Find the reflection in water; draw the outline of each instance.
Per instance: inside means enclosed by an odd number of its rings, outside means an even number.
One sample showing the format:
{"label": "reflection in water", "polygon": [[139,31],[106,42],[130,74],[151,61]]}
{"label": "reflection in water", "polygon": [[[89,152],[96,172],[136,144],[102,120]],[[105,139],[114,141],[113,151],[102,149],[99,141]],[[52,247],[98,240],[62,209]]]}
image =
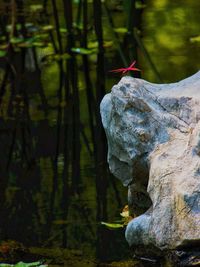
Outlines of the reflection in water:
{"label": "reflection in water", "polygon": [[[198,1],[192,0],[186,4],[184,1],[169,1],[164,0],[156,1],[151,1],[144,11],[142,25],[144,37],[143,38],[144,44],[147,48],[161,76],[166,83],[175,82],[185,78],[195,73],[200,69],[199,63],[200,57],[199,48],[200,42],[192,42],[192,37],[199,36],[199,16],[200,2]],[[147,66],[147,62],[143,56],[141,58],[145,68],[145,79],[155,83],[155,77],[153,71]]]}
{"label": "reflection in water", "polygon": [[[101,125],[99,110],[99,104],[105,92],[105,87],[110,88],[120,77],[107,76],[107,70],[112,69],[132,60],[133,56],[143,63],[144,78],[156,81],[161,77],[168,81],[181,78],[190,74],[197,69],[197,54],[198,43],[192,44],[187,41],[191,34],[198,35],[196,11],[186,31],[177,28],[174,32],[173,20],[182,27],[196,8],[191,2],[187,10],[176,5],[165,7],[147,6],[144,14],[131,3],[124,8],[130,12],[127,18],[120,3],[104,6],[101,13],[101,0],[93,6],[85,1],[77,1],[78,5],[74,4],[72,13],[71,1],[62,1],[67,13],[63,12],[62,3],[44,1],[44,5],[34,5],[34,1],[16,1],[16,6],[0,4],[0,30],[2,37],[0,41],[0,51],[7,41],[13,38],[6,48],[7,57],[0,57],[0,103],[1,107],[0,130],[0,177],[1,181],[0,192],[0,240],[12,239],[21,241],[27,245],[59,246],[83,250],[86,255],[94,255],[97,247],[97,256],[102,259],[123,258],[128,254],[128,248],[124,238],[124,230],[111,231],[100,225],[100,221],[111,221],[116,220],[126,200],[126,192],[114,177],[109,177],[108,167],[106,161],[106,140]],[[134,27],[140,28],[141,18],[144,26],[142,30],[144,33],[143,42],[138,32],[130,30]],[[122,36],[111,29],[114,24],[125,29]],[[76,46],[82,47],[82,54],[72,53],[71,49]],[[139,23],[132,22],[130,9],[135,13]],[[12,18],[14,29],[10,31],[7,26]],[[94,24],[91,18],[92,8],[96,12]],[[176,41],[170,38],[172,30],[175,34]],[[172,64],[170,70],[166,61]],[[124,24],[128,24],[128,34]],[[109,36],[114,36],[115,44]],[[110,49],[109,42],[113,44]],[[189,32],[190,26],[193,33]],[[70,17],[73,13],[75,18]],[[93,50],[92,54],[88,47]]]}

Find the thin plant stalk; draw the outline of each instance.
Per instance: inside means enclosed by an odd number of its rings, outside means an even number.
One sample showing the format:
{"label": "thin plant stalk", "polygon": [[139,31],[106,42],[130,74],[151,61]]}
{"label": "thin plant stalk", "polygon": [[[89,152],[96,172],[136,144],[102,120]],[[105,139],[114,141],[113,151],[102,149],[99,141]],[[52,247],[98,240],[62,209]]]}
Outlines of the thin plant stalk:
{"label": "thin plant stalk", "polygon": [[68,52],[72,57],[68,59],[66,68],[68,76],[70,80],[71,91],[72,95],[72,115],[73,119],[72,124],[73,137],[72,144],[73,144],[72,151],[72,193],[78,194],[79,189],[80,177],[80,126],[80,103],[78,85],[78,78],[77,63],[75,55],[71,51],[72,47],[74,47],[75,43],[73,33],[73,15],[72,0],[63,0],[64,9],[65,11],[64,15],[65,15],[66,26],[68,33],[66,52]]}

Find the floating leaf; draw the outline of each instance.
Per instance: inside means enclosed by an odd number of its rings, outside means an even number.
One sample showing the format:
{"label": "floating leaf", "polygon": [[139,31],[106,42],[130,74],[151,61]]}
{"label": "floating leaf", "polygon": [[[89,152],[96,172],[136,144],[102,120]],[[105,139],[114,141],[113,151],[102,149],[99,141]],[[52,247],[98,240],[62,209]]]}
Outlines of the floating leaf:
{"label": "floating leaf", "polygon": [[5,57],[7,53],[6,51],[0,50],[0,58]]}
{"label": "floating leaf", "polygon": [[43,42],[37,41],[35,42],[33,42],[33,46],[38,47],[43,47],[47,45]]}
{"label": "floating leaf", "polygon": [[37,30],[39,30],[37,26],[36,26],[32,23],[26,23],[25,26],[28,32],[34,33],[39,31]]}
{"label": "floating leaf", "polygon": [[120,34],[124,34],[128,32],[128,29],[123,27],[118,27],[120,28],[114,28],[114,30],[115,32]]}
{"label": "floating leaf", "polygon": [[[38,267],[41,266],[39,267],[44,266],[42,263],[42,266],[40,261],[36,262],[27,263],[23,262],[19,262],[13,266],[18,267]],[[47,266],[46,264],[45,266]]]}
{"label": "floating leaf", "polygon": [[0,263],[0,267],[46,267],[49,266],[45,264],[41,264],[43,263],[39,261],[37,262],[26,263],[21,261],[22,262],[19,262],[15,264]]}
{"label": "floating leaf", "polygon": [[24,42],[24,38],[22,37],[13,37],[10,39],[10,43],[14,44],[18,44],[22,42]]}
{"label": "floating leaf", "polygon": [[19,47],[24,48],[28,48],[33,47],[33,44],[29,42],[23,42],[16,45]]}
{"label": "floating leaf", "polygon": [[43,31],[50,31],[54,29],[53,25],[46,25],[41,28]]}
{"label": "floating leaf", "polygon": [[193,43],[200,42],[200,35],[193,37],[190,38],[190,42]]}
{"label": "floating leaf", "polygon": [[61,28],[59,29],[60,33],[67,33],[67,29],[65,28]]}
{"label": "floating leaf", "polygon": [[33,37],[35,41],[37,40],[44,39],[42,40],[47,39],[48,39],[49,35],[48,33],[43,33],[41,34],[37,34],[33,36],[35,37]]}
{"label": "floating leaf", "polygon": [[98,46],[98,42],[96,41],[90,41],[88,44],[88,48],[91,49],[97,48]]}
{"label": "floating leaf", "polygon": [[108,48],[113,46],[113,41],[105,41],[104,43],[103,41],[103,46],[104,48]]}
{"label": "floating leaf", "polygon": [[83,24],[82,23],[78,23],[74,22],[73,25],[74,28],[81,30],[83,30]]}
{"label": "floating leaf", "polygon": [[28,23],[25,23],[25,27],[27,28],[30,27],[34,27],[34,24],[30,22],[26,22]]}
{"label": "floating leaf", "polygon": [[94,53],[94,50],[83,48],[79,48],[81,47],[77,48],[73,47],[72,49],[71,47],[71,51],[76,53],[79,54],[84,55],[88,55]]}
{"label": "floating leaf", "polygon": [[115,223],[111,223],[101,222],[101,224],[106,226],[107,227],[111,229],[116,229],[125,227],[124,226],[124,224]]}
{"label": "floating leaf", "polygon": [[43,9],[43,5],[37,4],[33,5],[30,5],[30,9],[32,12],[36,12],[44,10]]}
{"label": "floating leaf", "polygon": [[38,40],[34,37],[29,38],[23,39],[23,41],[18,43],[17,44],[18,47],[32,47],[34,42],[35,42]]}

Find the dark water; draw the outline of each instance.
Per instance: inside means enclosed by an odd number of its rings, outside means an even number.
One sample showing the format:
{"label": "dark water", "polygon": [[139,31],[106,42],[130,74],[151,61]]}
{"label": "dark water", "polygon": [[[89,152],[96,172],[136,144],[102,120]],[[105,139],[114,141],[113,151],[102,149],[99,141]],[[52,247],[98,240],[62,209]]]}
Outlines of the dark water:
{"label": "dark water", "polygon": [[[65,152],[73,148],[73,141],[66,146],[67,137],[65,133],[66,126],[72,130],[73,124],[65,112],[71,103],[58,97],[59,85],[59,75],[63,75],[57,61],[43,61],[44,57],[52,52],[52,47],[36,47],[38,67],[34,65],[31,50],[27,48],[25,59],[25,68],[22,72],[20,52],[13,59],[13,63],[19,76],[10,75],[5,84],[6,62],[4,58],[0,58],[1,103],[0,116],[0,179],[1,183],[0,192],[0,240],[13,239],[23,243],[27,246],[62,247],[83,251],[87,257],[96,255],[103,259],[121,259],[130,255],[127,244],[124,240],[124,230],[109,230],[100,225],[100,219],[96,212],[106,199],[107,203],[105,215],[100,217],[111,223],[120,219],[120,213],[126,202],[126,189],[116,180],[110,176],[107,184],[102,185],[107,188],[106,195],[101,195],[97,189],[96,172],[92,150],[93,145],[89,126],[86,95],[86,87],[81,59],[81,55],[77,55],[77,63],[79,79],[78,83],[80,102],[80,112],[81,124],[79,152],[80,156],[80,165],[78,157],[72,160],[72,154]],[[137,51],[138,65],[142,70],[142,78],[155,82],[173,82],[191,75],[200,69],[200,43],[196,37],[200,35],[199,20],[200,3],[194,0],[189,2],[181,1],[158,0],[144,2],[145,8],[138,13],[139,41],[137,45]],[[124,66],[108,18],[104,9],[103,13],[104,39],[106,43],[105,54],[105,63],[106,91],[110,91],[111,86],[119,80],[120,76],[110,74],[108,70]],[[122,52],[127,50],[126,43],[123,39],[127,20],[126,5],[118,1],[108,1],[109,11],[113,18],[114,24],[118,29],[118,37],[121,43]],[[38,6],[30,8],[31,4],[40,5],[41,1],[30,1],[25,4],[25,13],[26,22],[37,26],[45,24],[41,19]],[[97,54],[88,55],[93,86],[95,89]],[[10,20],[5,18],[11,16],[9,6],[5,1],[0,1],[0,14],[9,25]],[[61,1],[57,1],[60,23],[62,28],[65,28]],[[50,15],[48,24],[54,24],[51,4],[47,3]],[[90,30],[90,45],[97,46]],[[92,26],[92,11],[89,7],[89,14]],[[61,109],[64,115],[61,119],[58,114]],[[74,9],[77,15],[78,5],[74,4]],[[128,63],[132,61],[129,53]],[[136,2],[141,6],[143,2]]]}

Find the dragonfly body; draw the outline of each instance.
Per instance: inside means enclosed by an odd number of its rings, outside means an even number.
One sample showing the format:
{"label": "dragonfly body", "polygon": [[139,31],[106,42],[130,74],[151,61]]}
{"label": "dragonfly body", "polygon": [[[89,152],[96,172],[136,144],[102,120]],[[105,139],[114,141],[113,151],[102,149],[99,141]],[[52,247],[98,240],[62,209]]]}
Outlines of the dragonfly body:
{"label": "dragonfly body", "polygon": [[110,72],[118,73],[122,72],[120,73],[124,74],[130,71],[139,71],[141,70],[133,66],[136,64],[136,61],[134,60],[129,67],[125,68],[121,68],[112,70]]}

